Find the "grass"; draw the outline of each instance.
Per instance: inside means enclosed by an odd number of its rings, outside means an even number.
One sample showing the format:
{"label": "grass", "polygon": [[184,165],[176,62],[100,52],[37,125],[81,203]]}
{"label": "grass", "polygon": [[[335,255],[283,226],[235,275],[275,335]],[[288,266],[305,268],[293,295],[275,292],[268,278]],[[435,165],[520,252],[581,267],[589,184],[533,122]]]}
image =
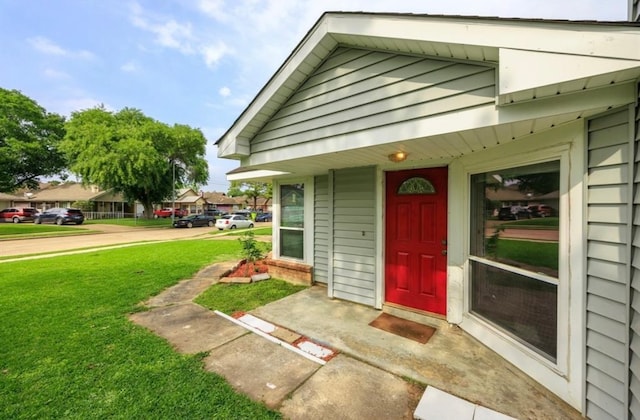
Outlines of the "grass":
{"label": "grass", "polygon": [[524,229],[528,228],[532,229],[537,228],[542,229],[553,228],[557,229],[559,225],[559,217],[548,217],[546,218],[538,218],[526,219],[514,221],[510,221],[501,223],[501,225],[507,228],[512,227],[516,227],[519,229]]}
{"label": "grass", "polygon": [[138,303],[213,262],[238,258],[240,245],[234,241],[186,240],[95,252],[76,256],[63,256],[38,260],[0,264],[0,317],[2,324],[0,333],[0,399],[0,418],[59,418],[74,419],[97,418],[145,418],[164,419],[187,418],[278,418],[279,415],[237,393],[220,377],[202,370],[202,355],[182,355],[175,352],[166,341],[127,320],[127,314],[138,309]]}
{"label": "grass", "polygon": [[[272,228],[270,227],[264,227],[262,228],[256,228],[252,229],[254,235],[263,235],[268,236],[272,235]],[[242,229],[238,231],[236,231],[233,233],[229,233],[229,236],[241,236],[245,234],[247,230],[248,229]],[[222,231],[217,231],[220,232]]]}
{"label": "grass", "polygon": [[296,285],[277,279],[271,279],[269,280],[256,283],[242,284],[220,283],[212,286],[195,300],[198,304],[213,310],[217,310],[230,315],[236,312],[246,312],[266,304],[302,290],[307,286]]}
{"label": "grass", "polygon": [[142,218],[120,218],[116,219],[99,219],[85,220],[85,224],[108,224],[124,226],[139,227],[171,227],[172,225],[171,218],[146,219]]}
{"label": "grass", "polygon": [[519,262],[534,267],[545,267],[558,271],[559,249],[559,244],[556,242],[539,242],[505,239],[498,239],[497,254],[499,259],[505,259]]}
{"label": "grass", "polygon": [[10,224],[6,223],[2,223],[0,226],[0,240],[5,240],[21,238],[31,238],[70,235],[87,234],[96,233],[86,229],[80,228],[75,225],[71,226],[67,225],[60,226],[56,225],[38,225],[31,223]]}

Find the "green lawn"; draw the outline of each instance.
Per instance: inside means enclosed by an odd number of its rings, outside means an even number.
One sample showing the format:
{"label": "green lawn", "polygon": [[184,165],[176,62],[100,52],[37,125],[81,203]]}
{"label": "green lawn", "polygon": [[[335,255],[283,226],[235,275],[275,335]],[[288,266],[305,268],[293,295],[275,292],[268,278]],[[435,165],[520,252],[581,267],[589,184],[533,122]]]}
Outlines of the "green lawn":
{"label": "green lawn", "polygon": [[534,267],[545,267],[558,271],[559,247],[558,242],[539,242],[504,239],[498,239],[497,253],[498,259],[504,259],[519,262]]}
{"label": "green lawn", "polygon": [[[255,236],[259,235],[261,236],[263,235],[268,236],[272,235],[272,228],[270,227],[265,227],[261,228],[253,228],[252,230]],[[242,236],[246,234],[247,230],[248,229],[242,229],[238,230],[234,230],[234,232],[233,233],[229,233],[230,236]],[[214,233],[221,233],[225,231],[218,231]]]}
{"label": "green lawn", "polygon": [[240,242],[193,240],[171,242],[21,262],[0,263],[0,418],[15,419],[38,418],[60,418],[71,419],[104,418],[202,419],[207,418],[243,419],[278,418],[279,414],[234,392],[223,379],[202,369],[202,355],[189,356],[176,353],[166,341],[127,320],[127,314],[139,309],[138,303],[183,279],[189,277],[202,267],[213,262],[239,258]]}
{"label": "green lawn", "polygon": [[306,286],[296,285],[280,280],[274,279],[269,280],[256,283],[244,284],[227,284],[221,283],[214,285],[198,297],[195,301],[201,305],[213,310],[218,310],[229,315],[239,311],[243,312],[247,312],[270,302],[283,298],[306,288]]}
{"label": "green lawn", "polygon": [[85,220],[85,224],[108,224],[125,226],[140,227],[171,227],[172,223],[171,218],[145,219],[143,218],[120,218],[116,219],[105,219]]}
{"label": "green lawn", "polygon": [[33,237],[54,236],[74,234],[73,235],[89,233],[94,233],[75,225],[65,225],[61,226],[55,225],[38,225],[31,223],[22,223],[18,224],[0,223],[0,240],[12,239],[22,237]]}
{"label": "green lawn", "polygon": [[516,227],[520,229],[528,228],[535,229],[533,228],[544,229],[557,229],[559,225],[559,217],[548,217],[546,218],[539,218],[525,219],[514,221],[510,221],[502,222],[501,225],[507,228],[512,227]]}

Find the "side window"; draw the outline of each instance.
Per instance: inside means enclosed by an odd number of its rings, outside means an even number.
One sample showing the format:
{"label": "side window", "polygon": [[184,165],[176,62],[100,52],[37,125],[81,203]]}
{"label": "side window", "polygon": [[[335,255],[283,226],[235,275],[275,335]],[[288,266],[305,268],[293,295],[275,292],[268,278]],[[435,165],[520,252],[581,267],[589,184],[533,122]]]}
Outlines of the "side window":
{"label": "side window", "polygon": [[304,184],[284,184],[280,186],[280,192],[281,214],[279,234],[280,242],[280,256],[289,257],[299,259],[304,259]]}
{"label": "side window", "polygon": [[471,177],[471,226],[470,249],[471,311],[537,352],[555,362],[557,355],[557,290],[559,282],[559,267],[560,161],[553,161],[539,164],[516,167],[476,174]]}

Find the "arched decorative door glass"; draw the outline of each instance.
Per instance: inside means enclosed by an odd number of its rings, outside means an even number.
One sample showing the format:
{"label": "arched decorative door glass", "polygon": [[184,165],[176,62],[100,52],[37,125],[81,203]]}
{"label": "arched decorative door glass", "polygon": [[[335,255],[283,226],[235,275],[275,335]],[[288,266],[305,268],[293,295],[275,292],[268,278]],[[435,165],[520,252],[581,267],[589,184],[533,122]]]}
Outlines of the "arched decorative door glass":
{"label": "arched decorative door glass", "polygon": [[422,177],[411,177],[402,182],[400,186],[398,187],[397,194],[401,195],[410,194],[435,194],[436,192],[435,188],[432,183],[428,180]]}

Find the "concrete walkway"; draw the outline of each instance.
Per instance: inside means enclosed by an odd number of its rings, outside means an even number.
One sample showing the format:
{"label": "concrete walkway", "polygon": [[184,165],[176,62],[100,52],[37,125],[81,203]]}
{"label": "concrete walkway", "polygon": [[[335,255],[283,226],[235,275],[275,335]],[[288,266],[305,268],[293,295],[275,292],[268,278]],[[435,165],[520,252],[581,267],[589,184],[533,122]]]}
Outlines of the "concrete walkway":
{"label": "concrete walkway", "polygon": [[[516,418],[548,419],[581,418],[575,411],[455,327],[442,323],[437,325],[438,330],[429,343],[423,345],[368,326],[368,322],[378,316],[381,312],[363,306],[326,298],[326,289],[316,286],[252,311],[254,316],[273,324],[285,341],[293,342],[302,335],[337,351],[337,355],[324,364],[317,363],[247,329],[192,302],[195,297],[219,279],[233,264],[216,264],[145,302],[151,310],[132,314],[131,319],[169,341],[177,351],[190,354],[206,352],[205,369],[223,375],[235,389],[281,412],[286,419],[358,419],[362,418],[407,419],[413,418],[430,419],[456,418],[465,419],[506,419],[505,413]],[[433,385],[426,392],[423,384]],[[457,413],[465,413],[466,417],[458,417]]]}

